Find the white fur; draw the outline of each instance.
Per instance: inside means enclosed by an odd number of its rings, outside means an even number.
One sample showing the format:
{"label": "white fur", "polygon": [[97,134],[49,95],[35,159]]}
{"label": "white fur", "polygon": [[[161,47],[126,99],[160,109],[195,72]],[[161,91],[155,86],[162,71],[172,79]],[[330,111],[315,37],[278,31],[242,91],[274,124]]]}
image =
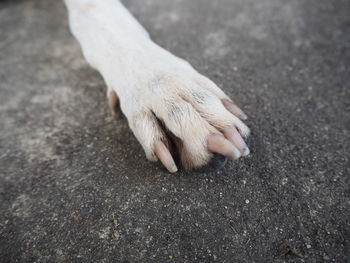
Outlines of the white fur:
{"label": "white fur", "polygon": [[190,64],[165,50],[153,42],[146,31],[118,0],[65,0],[69,13],[69,22],[71,30],[80,43],[85,57],[91,66],[100,72],[108,86],[108,92],[112,90],[116,92],[120,100],[121,109],[127,118],[130,127],[146,152],[147,157],[151,160],[157,159],[154,153],[154,143],[160,139],[165,139],[165,135],[159,125],[157,118],[161,120],[172,133],[183,141],[184,147],[191,166],[199,166],[204,164],[210,159],[211,155],[207,150],[207,139],[210,134],[219,132],[221,128],[236,125],[245,136],[249,133],[249,129],[237,118],[225,109],[220,99],[228,99],[226,95],[211,81],[194,70]]}

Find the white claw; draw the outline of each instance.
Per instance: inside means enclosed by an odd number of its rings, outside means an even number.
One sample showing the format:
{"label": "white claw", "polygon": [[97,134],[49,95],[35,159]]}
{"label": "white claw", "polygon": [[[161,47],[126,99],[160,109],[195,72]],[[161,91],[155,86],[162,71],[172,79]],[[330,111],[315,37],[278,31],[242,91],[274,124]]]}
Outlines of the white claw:
{"label": "white claw", "polygon": [[229,141],[226,139],[221,135],[217,134],[212,134],[208,139],[208,150],[211,152],[218,153],[233,159],[237,159],[241,156],[241,152]]}
{"label": "white claw", "polygon": [[226,138],[237,147],[242,154],[242,156],[246,156],[249,155],[250,151],[248,147],[239,133],[236,128],[232,127],[234,128],[228,128],[223,130],[223,133]]}
{"label": "white claw", "polygon": [[173,159],[173,158],[168,149],[162,141],[158,141],[155,145],[155,153],[161,162],[164,166],[170,173],[174,173],[178,171],[177,167]]}

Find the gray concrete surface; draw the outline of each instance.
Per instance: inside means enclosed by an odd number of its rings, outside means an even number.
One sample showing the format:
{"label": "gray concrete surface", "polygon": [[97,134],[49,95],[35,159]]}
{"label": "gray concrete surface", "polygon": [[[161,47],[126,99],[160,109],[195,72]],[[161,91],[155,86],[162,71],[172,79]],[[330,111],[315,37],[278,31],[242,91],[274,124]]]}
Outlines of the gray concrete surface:
{"label": "gray concrete surface", "polygon": [[[215,171],[168,174],[162,167],[147,162],[140,147],[128,128],[125,120],[115,120],[110,116],[105,99],[105,86],[100,76],[84,62],[77,43],[69,33],[64,5],[61,1],[0,1],[0,262],[349,262],[350,208],[349,169],[350,1],[308,0],[301,1],[205,0],[178,1],[168,0],[126,1],[126,5],[146,27],[156,41],[176,54],[187,59],[201,72],[209,76],[237,101],[250,116],[249,124],[253,132],[251,157],[228,163],[223,170]],[[294,247],[302,257],[291,254],[278,256],[278,246],[287,243]]]}

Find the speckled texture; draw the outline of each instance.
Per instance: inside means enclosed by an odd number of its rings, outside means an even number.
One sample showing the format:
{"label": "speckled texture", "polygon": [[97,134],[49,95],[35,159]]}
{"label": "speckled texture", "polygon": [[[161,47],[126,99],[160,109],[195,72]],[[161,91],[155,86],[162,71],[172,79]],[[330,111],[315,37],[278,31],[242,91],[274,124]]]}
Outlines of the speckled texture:
{"label": "speckled texture", "polygon": [[[0,262],[347,262],[350,255],[349,143],[350,59],[350,1],[307,0],[303,1],[203,0],[180,1],[168,0],[125,1],[127,5],[149,31],[153,39],[176,54],[189,60],[197,69],[217,82],[250,116],[249,124],[252,129],[252,155],[235,163],[229,162],[223,170],[172,174],[146,160],[141,148],[129,130],[126,121],[113,119],[109,113],[105,97],[105,86],[100,76],[85,64],[77,43],[68,31],[64,5],[60,0],[0,1]],[[301,259],[292,255],[276,257],[278,245],[289,242],[306,255]]]}

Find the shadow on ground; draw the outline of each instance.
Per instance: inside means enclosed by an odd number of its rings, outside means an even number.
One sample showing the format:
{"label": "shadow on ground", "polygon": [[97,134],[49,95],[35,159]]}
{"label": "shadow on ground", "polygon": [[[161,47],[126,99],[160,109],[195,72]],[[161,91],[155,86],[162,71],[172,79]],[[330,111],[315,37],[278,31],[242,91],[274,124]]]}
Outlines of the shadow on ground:
{"label": "shadow on ground", "polygon": [[[349,163],[350,7],[348,1],[295,1],[209,0],[175,1],[166,0],[126,1],[127,5],[146,27],[156,41],[176,54],[189,60],[197,69],[217,82],[250,116],[249,124],[253,132],[252,156],[234,163],[230,162],[220,171],[169,174],[160,167],[146,161],[141,148],[129,130],[125,120],[115,120],[109,114],[105,99],[105,86],[100,76],[85,64],[77,44],[68,30],[64,5],[61,1],[6,1],[0,3],[0,255],[2,262],[284,262],[346,262],[349,257]],[[278,256],[278,246],[286,243],[293,245],[301,257],[290,254]]]}

